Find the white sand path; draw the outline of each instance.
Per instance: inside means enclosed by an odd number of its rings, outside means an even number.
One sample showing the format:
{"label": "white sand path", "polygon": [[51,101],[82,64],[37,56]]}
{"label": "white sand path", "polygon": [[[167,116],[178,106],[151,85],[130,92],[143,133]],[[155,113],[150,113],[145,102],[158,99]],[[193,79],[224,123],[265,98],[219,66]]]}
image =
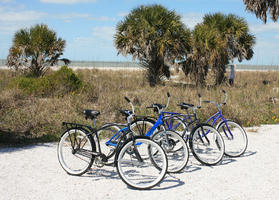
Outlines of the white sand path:
{"label": "white sand path", "polygon": [[201,165],[191,156],[187,167],[182,173],[170,175],[166,175],[164,181],[158,186],[150,190],[142,191],[133,190],[127,187],[120,179],[115,168],[111,167],[98,168],[94,167],[90,172],[80,177],[72,176],[67,175],[59,165],[56,154],[56,143],[51,143],[28,146],[21,148],[0,148],[0,199],[3,200],[57,200],[69,199],[77,200],[90,199],[94,200],[98,199],[102,200],[109,199],[124,199],[157,200],[161,199],[174,200],[187,200],[189,199],[198,200],[279,200],[279,125],[266,125],[261,127],[255,132],[247,132],[249,141],[248,148],[244,156],[239,158],[225,158],[220,165],[211,167]]}

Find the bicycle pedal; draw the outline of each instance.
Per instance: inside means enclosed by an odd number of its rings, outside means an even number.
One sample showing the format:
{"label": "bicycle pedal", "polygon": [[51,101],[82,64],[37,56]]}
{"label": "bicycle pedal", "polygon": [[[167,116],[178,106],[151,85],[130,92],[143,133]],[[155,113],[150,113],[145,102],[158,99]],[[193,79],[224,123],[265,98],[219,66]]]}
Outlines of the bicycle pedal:
{"label": "bicycle pedal", "polygon": [[106,155],[102,154],[100,156],[102,162],[106,162],[104,163],[108,162],[108,157],[107,159]]}
{"label": "bicycle pedal", "polygon": [[102,168],[104,165],[104,164],[100,158],[95,158],[95,164],[98,168]]}

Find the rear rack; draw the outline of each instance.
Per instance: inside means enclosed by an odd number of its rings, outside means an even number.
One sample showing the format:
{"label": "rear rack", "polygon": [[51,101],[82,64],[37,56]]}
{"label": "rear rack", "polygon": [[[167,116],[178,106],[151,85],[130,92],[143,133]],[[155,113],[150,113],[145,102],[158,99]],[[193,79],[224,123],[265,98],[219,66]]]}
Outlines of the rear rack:
{"label": "rear rack", "polygon": [[76,128],[76,129],[79,128],[84,128],[90,131],[91,132],[96,132],[94,131],[96,130],[91,127],[87,125],[75,123],[67,122],[63,122],[62,125],[63,126],[67,128],[67,129]]}

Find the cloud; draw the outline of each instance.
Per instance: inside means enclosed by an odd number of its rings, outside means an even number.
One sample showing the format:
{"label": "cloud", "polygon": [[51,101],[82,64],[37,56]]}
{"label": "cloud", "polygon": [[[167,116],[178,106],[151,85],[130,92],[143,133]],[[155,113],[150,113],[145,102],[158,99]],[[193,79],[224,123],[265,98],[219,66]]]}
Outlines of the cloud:
{"label": "cloud", "polygon": [[0,3],[8,3],[15,2],[15,0],[0,0]]}
{"label": "cloud", "polygon": [[122,17],[126,17],[129,13],[130,12],[121,12],[117,14],[117,16]]}
{"label": "cloud", "polygon": [[1,15],[0,21],[7,22],[16,22],[29,21],[33,21],[41,18],[47,16],[47,14],[42,12],[32,11],[7,11],[9,12],[1,11],[0,9],[0,17]]}
{"label": "cloud", "polygon": [[1,35],[6,34],[11,34],[20,29],[28,27],[37,22],[41,21],[41,19],[48,16],[48,14],[43,12],[39,12],[30,10],[25,10],[21,9],[18,7],[14,8],[14,9],[9,7],[5,8],[1,7],[3,8],[0,8],[0,24],[1,22],[0,31]]}
{"label": "cloud", "polygon": [[202,22],[203,20],[203,18],[204,14],[200,13],[187,13],[188,14],[184,14],[182,17],[182,21],[185,25],[191,29],[193,29],[197,24]]}
{"label": "cloud", "polygon": [[55,19],[61,19],[65,21],[66,22],[71,22],[72,19],[83,19],[95,21],[103,21],[101,22],[108,21],[114,21],[117,19],[113,18],[112,18],[104,16],[97,17],[90,15],[92,14],[82,13],[66,13],[62,14],[58,14],[54,15],[51,16]]}
{"label": "cloud", "polygon": [[279,25],[278,23],[270,22],[271,23],[263,24],[252,24],[249,26],[251,31],[255,33],[269,32],[274,31],[279,32]]}
{"label": "cloud", "polygon": [[115,33],[116,32],[115,27],[111,26],[103,26],[99,27],[94,27],[93,30],[93,36],[98,38],[101,39],[109,41],[112,41],[113,40],[113,36]]}
{"label": "cloud", "polygon": [[41,0],[39,1],[43,3],[47,3],[62,4],[69,4],[84,3],[89,3],[93,2],[92,3],[96,2],[96,0]]}
{"label": "cloud", "polygon": [[78,47],[83,48],[81,47],[91,48],[97,45],[101,48],[110,47],[112,46],[113,36],[115,32],[115,27],[111,26],[96,26],[98,27],[94,27],[93,30],[92,35],[88,36],[84,36],[76,37],[70,44],[69,42],[69,47]]}

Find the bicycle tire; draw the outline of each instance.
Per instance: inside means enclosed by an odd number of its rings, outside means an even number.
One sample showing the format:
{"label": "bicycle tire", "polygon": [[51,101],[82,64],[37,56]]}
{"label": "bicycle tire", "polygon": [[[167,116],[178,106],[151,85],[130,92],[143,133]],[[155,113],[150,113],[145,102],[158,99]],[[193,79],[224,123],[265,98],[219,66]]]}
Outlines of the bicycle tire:
{"label": "bicycle tire", "polygon": [[94,141],[91,135],[88,135],[87,131],[81,128],[75,129],[77,128],[72,128],[65,131],[62,135],[58,144],[57,151],[58,159],[61,166],[68,174],[73,175],[79,176],[87,172],[92,165],[95,157],[92,153],[96,151],[96,146]]}
{"label": "bicycle tire", "polygon": [[225,120],[227,121],[222,121],[216,128],[223,138],[225,145],[225,155],[229,156],[230,157],[238,157],[242,155],[243,155],[247,148],[248,144],[248,140],[247,135],[244,129],[237,123],[231,120]]}
{"label": "bicycle tire", "polygon": [[[189,157],[189,153],[187,145],[185,141],[179,134],[175,132],[170,130],[165,130],[167,131],[159,131],[152,135],[151,139],[158,143],[164,150],[167,156],[168,162],[168,167],[167,172],[170,173],[177,173],[183,170],[186,166],[188,162]],[[156,165],[156,162],[154,162],[154,165]]]}
{"label": "bicycle tire", "polygon": [[[152,119],[149,118],[145,119],[137,119],[132,122],[130,126],[130,130],[132,131],[135,136],[138,135],[140,135],[145,136],[149,130],[153,127],[156,122]],[[152,134],[155,132],[160,130],[160,126],[159,128],[158,126]]]}
{"label": "bicycle tire", "polygon": [[207,124],[198,124],[191,132],[191,133],[189,141],[190,148],[195,158],[201,163],[209,166],[218,164],[222,159],[224,155],[225,147],[225,145],[222,137],[220,133],[213,127]]}
{"label": "bicycle tire", "polygon": [[[136,136],[127,140],[126,140],[119,150],[117,152],[115,159],[115,164],[119,175],[122,181],[130,187],[141,190],[149,189],[155,186],[161,182],[164,178],[167,171],[168,161],[165,153],[163,149],[155,142],[149,138],[145,136]],[[160,169],[153,165],[151,159],[138,159],[142,156],[146,157],[148,155],[149,157],[153,156],[157,163],[160,164]],[[156,151],[156,154],[151,153]]]}

